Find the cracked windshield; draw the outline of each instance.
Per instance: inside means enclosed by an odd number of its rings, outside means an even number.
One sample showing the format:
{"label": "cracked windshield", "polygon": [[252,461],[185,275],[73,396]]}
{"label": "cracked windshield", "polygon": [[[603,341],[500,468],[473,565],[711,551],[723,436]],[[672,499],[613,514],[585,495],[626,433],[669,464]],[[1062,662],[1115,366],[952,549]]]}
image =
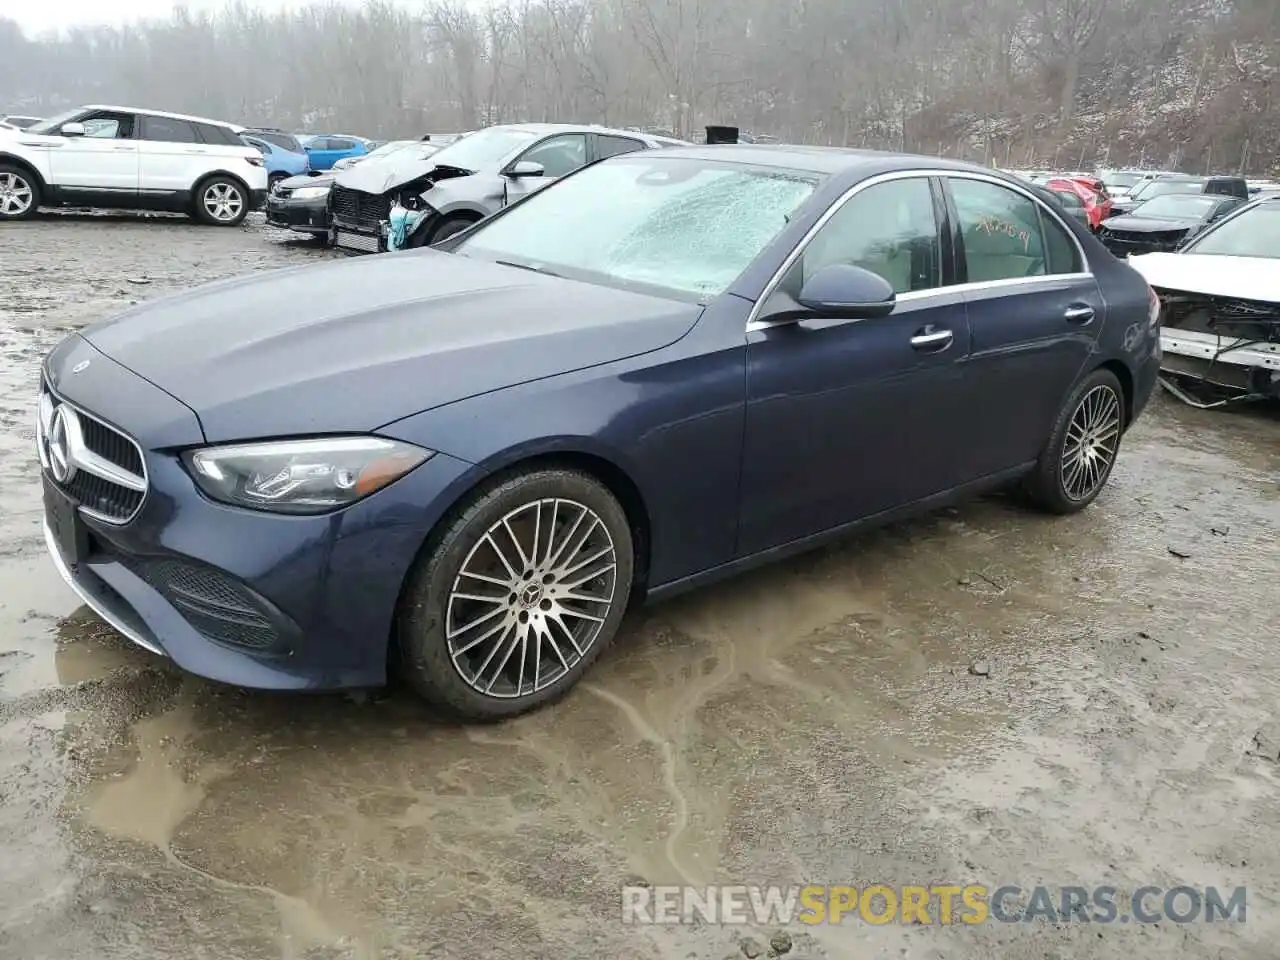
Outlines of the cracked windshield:
{"label": "cracked windshield", "polygon": [[581,275],[670,290],[703,298],[723,291],[786,225],[791,214],[813,193],[817,176],[696,160],[627,158],[590,168],[508,213],[461,244],[458,253],[507,260],[568,276]]}

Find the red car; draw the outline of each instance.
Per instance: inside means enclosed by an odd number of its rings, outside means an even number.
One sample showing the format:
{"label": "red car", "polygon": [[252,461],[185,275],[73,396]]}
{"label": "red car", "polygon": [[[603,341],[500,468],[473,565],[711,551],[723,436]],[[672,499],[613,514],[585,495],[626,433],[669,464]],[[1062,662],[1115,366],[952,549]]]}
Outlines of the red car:
{"label": "red car", "polygon": [[1062,177],[1049,180],[1044,186],[1051,191],[1064,191],[1074,193],[1084,203],[1089,219],[1090,228],[1096,232],[1100,225],[1111,213],[1112,201],[1103,188],[1101,182],[1093,178],[1084,178]]}

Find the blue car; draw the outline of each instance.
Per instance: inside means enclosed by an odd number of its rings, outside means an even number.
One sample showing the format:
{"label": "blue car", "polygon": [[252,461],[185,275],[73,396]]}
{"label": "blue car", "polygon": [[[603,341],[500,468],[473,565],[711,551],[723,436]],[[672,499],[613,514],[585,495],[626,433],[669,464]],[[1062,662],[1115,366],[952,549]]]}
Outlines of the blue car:
{"label": "blue car", "polygon": [[306,153],[290,151],[259,137],[248,134],[241,134],[241,139],[261,152],[268,172],[268,182],[269,188],[292,176],[304,175],[311,170],[309,158]]}
{"label": "blue car", "polygon": [[370,143],[362,138],[346,135],[321,134],[308,136],[302,140],[303,146],[309,158],[311,169],[317,171],[329,170],[339,160],[351,157],[360,157],[370,152]]}
{"label": "blue car", "polygon": [[1148,404],[1160,364],[1158,303],[1148,283],[1060,211],[1015,178],[936,158],[798,147],[726,145],[629,152],[583,168],[430,248],[246,276],[143,304],[64,339],[44,360],[37,432],[48,548],[58,569],[91,608],[136,643],[201,676],[250,687],[307,690],[380,685],[391,662],[431,704],[466,719],[499,719],[548,703],[569,690],[614,637],[628,609],[818,545],[843,534],[1011,484],[1041,509],[1064,515],[1083,510],[1104,490],[1126,431]]}

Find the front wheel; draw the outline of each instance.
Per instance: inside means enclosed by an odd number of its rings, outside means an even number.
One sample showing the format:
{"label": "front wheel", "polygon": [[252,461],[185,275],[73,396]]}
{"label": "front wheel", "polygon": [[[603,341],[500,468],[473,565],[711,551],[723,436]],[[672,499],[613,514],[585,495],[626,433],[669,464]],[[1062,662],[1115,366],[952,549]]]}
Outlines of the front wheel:
{"label": "front wheel", "polygon": [[34,215],[40,202],[40,188],[36,179],[20,167],[0,163],[0,221],[25,219]]}
{"label": "front wheel", "polygon": [[246,189],[238,181],[222,176],[214,176],[200,183],[195,192],[195,213],[198,220],[207,224],[219,226],[238,226],[245,218],[249,209],[248,195]]}
{"label": "front wheel", "polygon": [[516,474],[482,489],[442,527],[410,575],[397,619],[396,638],[403,672],[410,686],[436,707],[464,720],[490,721],[515,716],[557,699],[576,683],[616,634],[629,601],[634,566],[632,534],[625,512],[606,487],[589,475],[568,469],[543,469]]}
{"label": "front wheel", "polygon": [[431,236],[430,243],[433,245],[454,236],[470,227],[473,223],[477,222],[475,218],[464,216],[452,216],[446,218],[436,227]]}
{"label": "front wheel", "polygon": [[1084,379],[1072,392],[1062,409],[1035,469],[1027,481],[1027,492],[1034,503],[1046,511],[1059,514],[1070,514],[1083,509],[1097,498],[1110,476],[1119,450],[1125,419],[1125,403],[1122,388],[1114,373],[1100,368]]}

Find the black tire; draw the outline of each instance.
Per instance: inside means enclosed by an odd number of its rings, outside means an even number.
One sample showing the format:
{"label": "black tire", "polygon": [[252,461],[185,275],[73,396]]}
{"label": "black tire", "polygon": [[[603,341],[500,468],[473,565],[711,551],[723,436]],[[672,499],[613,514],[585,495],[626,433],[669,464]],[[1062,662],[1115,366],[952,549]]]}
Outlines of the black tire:
{"label": "black tire", "polygon": [[[1032,504],[1047,512],[1063,515],[1079,512],[1094,501],[1106,485],[1118,456],[1127,416],[1123,390],[1115,374],[1101,367],[1082,380],[1070,394],[1059,413],[1050,436],[1033,472],[1026,480],[1024,490]],[[1071,481],[1080,475],[1073,470],[1075,438],[1081,429],[1082,419],[1087,421],[1085,403],[1104,405],[1096,407],[1100,411],[1115,409],[1114,437],[1110,437],[1111,426],[1101,427],[1095,433],[1102,438],[1100,444],[1091,445],[1106,454],[1095,479]],[[1067,444],[1072,440],[1070,452]]]}
{"label": "black tire", "polygon": [[269,175],[268,182],[268,191],[272,191],[277,183],[281,182],[289,178],[288,174],[280,172]]}
{"label": "black tire", "polygon": [[443,219],[433,231],[429,243],[433,245],[458,234],[479,220],[475,217],[463,215],[454,215]]}
{"label": "black tire", "polygon": [[40,183],[30,172],[19,166],[0,163],[0,221],[20,220],[29,218],[35,215],[42,199]]}
{"label": "black tire", "polygon": [[[214,226],[233,227],[243,222],[250,208],[250,193],[243,183],[231,177],[223,175],[214,175],[200,182],[193,192],[192,201],[195,219],[201,223]],[[215,205],[213,199],[216,195],[227,198],[229,204],[233,202],[237,205],[232,209],[229,205],[225,208]],[[225,216],[220,216],[215,210],[227,209]]]}
{"label": "black tire", "polygon": [[[615,636],[628,606],[634,569],[633,540],[626,513],[606,487],[588,474],[568,469],[535,469],[498,478],[481,488],[439,525],[408,577],[394,631],[398,666],[408,686],[439,710],[454,717],[472,721],[498,721],[542,707],[560,698],[576,683]],[[548,609],[555,587],[542,584],[563,582],[541,574],[556,565],[555,551],[549,546],[557,529],[563,533],[580,506],[583,518],[592,514],[600,524],[595,542],[570,549],[574,533],[568,534],[568,558],[576,559],[602,541],[613,549],[612,580],[608,605],[592,608],[600,623],[591,636],[591,619],[574,613],[586,633],[571,642],[573,647],[589,636],[589,644],[575,663],[564,632],[556,634],[560,642],[549,645],[558,653],[570,649],[570,655],[557,663],[533,626],[524,627],[532,614],[549,633],[553,615],[536,612]],[[491,548],[490,532],[506,518],[526,532],[534,522],[521,508],[534,509],[533,504],[541,505],[533,540],[539,540],[538,530],[551,530],[545,557],[529,560],[533,572],[516,570],[507,586],[488,587],[480,578],[472,579],[462,569]],[[452,602],[471,602],[452,593],[460,583],[470,590],[496,591],[497,596],[474,609],[495,611],[494,629],[502,628],[494,642],[476,642],[468,666],[489,652],[486,666],[508,650],[495,672],[508,688],[505,695],[488,693],[474,685],[490,675],[483,665],[467,680],[453,656],[466,657],[465,649],[450,651],[449,623],[459,644],[474,642],[466,627],[451,620]],[[528,675],[513,654],[518,647],[526,667],[536,647],[539,658],[545,649],[547,660],[535,659],[534,680],[527,693],[512,695],[511,689],[523,690]],[[595,579],[579,586],[564,580],[569,591],[594,589]],[[544,686],[537,688],[542,668],[553,675]],[[539,642],[521,646],[520,633]],[[517,677],[502,673],[508,664]]]}

